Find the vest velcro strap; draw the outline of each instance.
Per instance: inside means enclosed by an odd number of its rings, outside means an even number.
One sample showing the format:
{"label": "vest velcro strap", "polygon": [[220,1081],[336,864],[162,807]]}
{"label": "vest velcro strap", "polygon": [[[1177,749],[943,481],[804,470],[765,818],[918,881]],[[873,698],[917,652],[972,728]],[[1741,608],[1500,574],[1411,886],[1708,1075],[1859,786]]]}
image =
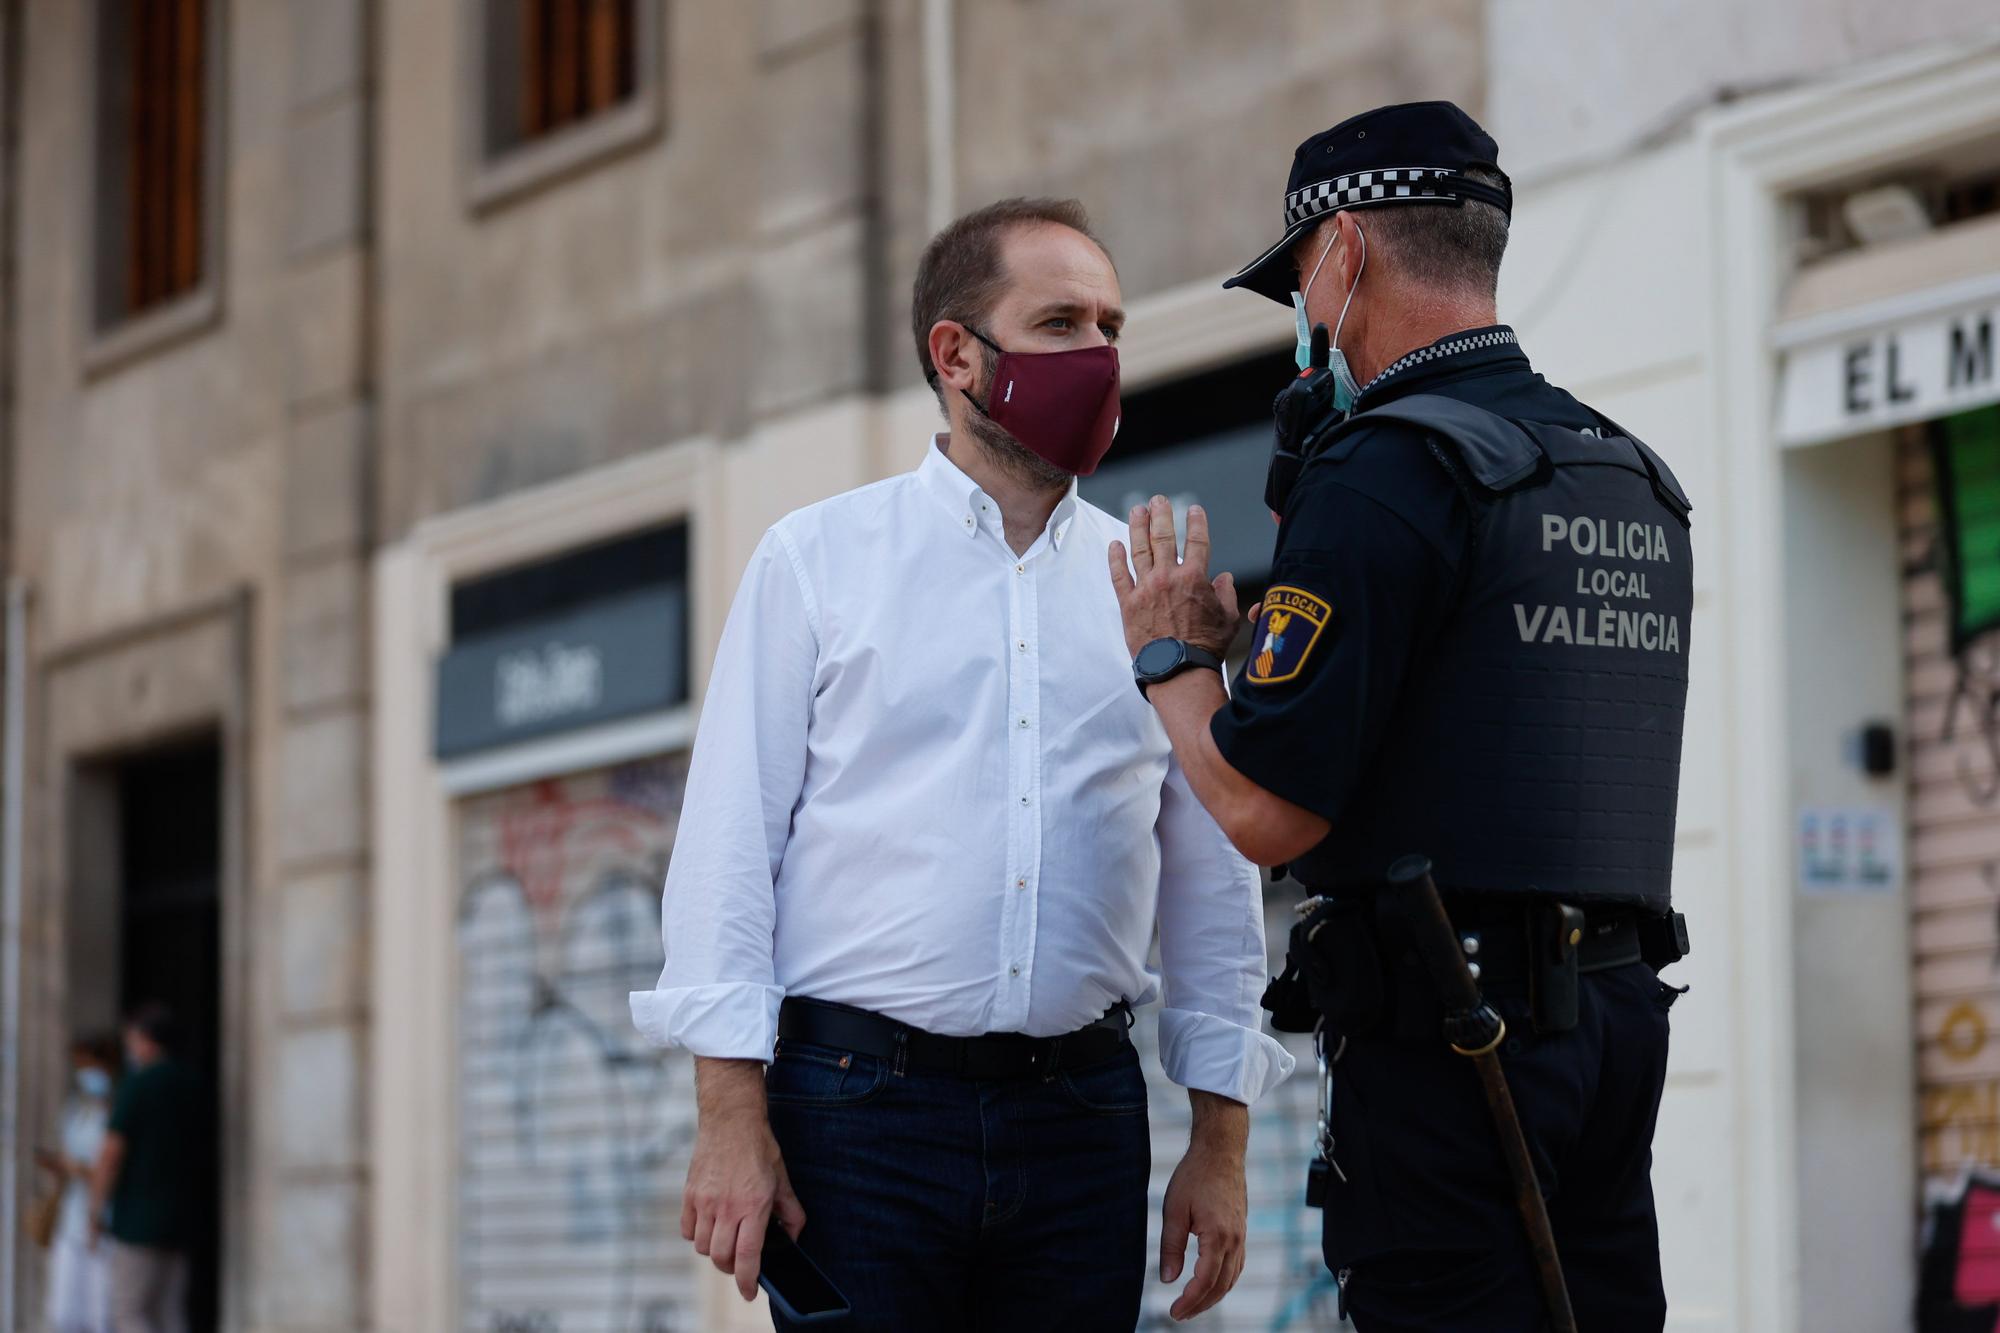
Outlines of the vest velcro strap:
{"label": "vest velcro strap", "polygon": [[1398,420],[1436,434],[1452,442],[1469,477],[1490,492],[1504,492],[1535,477],[1546,458],[1542,446],[1516,423],[1475,405],[1441,395],[1417,394],[1374,408],[1351,419],[1355,423]]}
{"label": "vest velcro strap", "polygon": [[1663,504],[1672,511],[1684,526],[1689,524],[1692,506],[1677,479],[1655,452],[1635,437],[1628,437],[1640,456],[1651,478],[1656,493]]}
{"label": "vest velcro strap", "polygon": [[1640,439],[1614,421],[1593,409],[1593,413],[1611,433],[1627,440],[1632,446],[1651,481],[1656,495],[1662,504],[1673,512],[1684,528],[1689,525],[1692,506],[1685,491],[1663,459]]}

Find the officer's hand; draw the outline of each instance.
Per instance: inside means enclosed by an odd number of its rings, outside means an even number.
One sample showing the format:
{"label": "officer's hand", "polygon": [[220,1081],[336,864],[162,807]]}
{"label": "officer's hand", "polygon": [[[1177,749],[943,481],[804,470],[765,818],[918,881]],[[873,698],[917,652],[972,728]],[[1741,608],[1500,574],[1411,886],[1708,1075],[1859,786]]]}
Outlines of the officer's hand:
{"label": "officer's hand", "polygon": [[734,1276],[739,1292],[745,1301],[754,1300],[767,1224],[774,1211],[787,1232],[796,1239],[807,1219],[792,1188],[765,1112],[762,1067],[758,1062],[705,1060],[698,1081],[701,1112],[683,1200],[680,1232],[721,1271]]}
{"label": "officer's hand", "polygon": [[1196,1137],[1171,1178],[1164,1200],[1161,1245],[1161,1281],[1177,1281],[1183,1269],[1190,1233],[1198,1238],[1199,1248],[1195,1273],[1169,1311],[1175,1320],[1189,1320],[1218,1304],[1235,1285],[1244,1267],[1247,1224],[1247,1202],[1242,1152]]}
{"label": "officer's hand", "polygon": [[1148,506],[1135,506],[1128,516],[1131,542],[1129,568],[1126,544],[1114,541],[1109,547],[1110,573],[1119,601],[1129,650],[1133,653],[1157,638],[1176,638],[1219,655],[1226,653],[1237,631],[1238,611],[1233,576],[1225,572],[1211,580],[1207,571],[1210,543],[1205,512],[1198,506],[1189,506],[1185,554],[1177,556],[1175,527],[1171,503],[1163,496],[1155,496]]}

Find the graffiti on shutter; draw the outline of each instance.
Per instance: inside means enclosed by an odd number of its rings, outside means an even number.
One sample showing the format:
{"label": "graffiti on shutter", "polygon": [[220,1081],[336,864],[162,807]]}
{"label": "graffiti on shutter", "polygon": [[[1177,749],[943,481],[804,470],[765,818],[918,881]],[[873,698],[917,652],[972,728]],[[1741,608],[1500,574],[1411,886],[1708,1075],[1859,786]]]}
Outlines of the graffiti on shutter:
{"label": "graffiti on shutter", "polygon": [[634,763],[467,799],[459,808],[458,1225],[461,1324],[466,1333],[694,1333],[698,1320],[692,1252],[679,1235],[680,1192],[693,1130],[692,1074],[689,1059],[648,1048],[631,1026],[626,994],[653,986],[662,963],[658,898],[681,804],[687,762],[679,757]]}
{"label": "graffiti on shutter", "polygon": [[1899,431],[1898,463],[1904,569],[1904,625],[1910,825],[1908,844],[1918,1052],[1920,1161],[1929,1206],[1920,1279],[1918,1327],[1928,1331],[1970,1326],[1968,1316],[1989,1329],[2000,1316],[2000,1233],[1994,1229],[2000,1195],[2000,764],[2000,632],[1980,635],[1953,651],[1952,610],[1941,569],[1942,547],[1933,454],[1922,426]]}

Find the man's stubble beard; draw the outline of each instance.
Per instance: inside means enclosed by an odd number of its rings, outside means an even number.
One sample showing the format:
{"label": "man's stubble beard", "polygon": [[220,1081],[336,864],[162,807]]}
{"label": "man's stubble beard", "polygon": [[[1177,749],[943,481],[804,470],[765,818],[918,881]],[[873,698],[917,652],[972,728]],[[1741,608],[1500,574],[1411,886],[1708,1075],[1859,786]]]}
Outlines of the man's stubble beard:
{"label": "man's stubble beard", "polygon": [[975,414],[970,422],[971,432],[994,464],[1016,481],[1037,491],[1066,491],[1074,479],[1073,475],[1036,455],[1008,433],[983,415]]}
{"label": "man's stubble beard", "polygon": [[[1038,491],[1066,491],[1075,479],[1074,475],[1054,465],[1033,452],[1002,428],[976,406],[968,421],[971,433],[995,464],[1015,480]],[[998,357],[982,344],[981,350],[985,381],[990,396]]]}

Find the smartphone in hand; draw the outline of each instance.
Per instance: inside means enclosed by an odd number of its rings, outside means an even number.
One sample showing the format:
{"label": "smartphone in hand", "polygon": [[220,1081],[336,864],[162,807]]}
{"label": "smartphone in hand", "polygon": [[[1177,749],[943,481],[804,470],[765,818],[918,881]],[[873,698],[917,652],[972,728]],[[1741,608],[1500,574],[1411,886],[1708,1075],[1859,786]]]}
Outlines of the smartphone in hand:
{"label": "smartphone in hand", "polygon": [[804,1323],[832,1322],[846,1319],[853,1313],[848,1301],[787,1233],[774,1214],[767,1228],[758,1281],[779,1313],[791,1320]]}

